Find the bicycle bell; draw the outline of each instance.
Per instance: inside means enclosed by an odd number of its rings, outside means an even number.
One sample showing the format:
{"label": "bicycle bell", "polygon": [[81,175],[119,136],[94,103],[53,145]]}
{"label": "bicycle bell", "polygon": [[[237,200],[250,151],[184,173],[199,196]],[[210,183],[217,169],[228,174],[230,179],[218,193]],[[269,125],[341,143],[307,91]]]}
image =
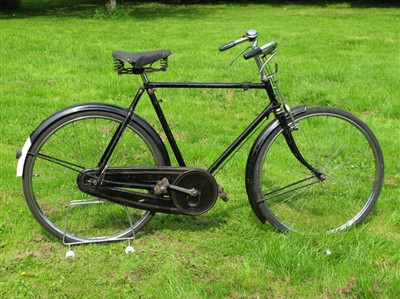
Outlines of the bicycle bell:
{"label": "bicycle bell", "polygon": [[247,31],[245,35],[245,37],[250,38],[248,39],[253,40],[257,38],[258,37],[258,33],[257,30],[251,29]]}

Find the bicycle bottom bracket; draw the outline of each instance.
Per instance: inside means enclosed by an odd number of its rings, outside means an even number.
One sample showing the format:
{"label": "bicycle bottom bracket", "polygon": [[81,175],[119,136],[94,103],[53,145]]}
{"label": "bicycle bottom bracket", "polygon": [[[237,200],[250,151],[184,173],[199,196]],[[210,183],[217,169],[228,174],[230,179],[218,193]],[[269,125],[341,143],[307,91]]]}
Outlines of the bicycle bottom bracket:
{"label": "bicycle bottom bracket", "polygon": [[170,189],[172,200],[176,206],[182,213],[193,216],[202,214],[208,211],[216,202],[218,194],[218,186],[213,176],[208,172],[201,170],[190,170],[177,177],[173,184],[174,185],[183,188],[197,190],[192,195],[182,191]]}

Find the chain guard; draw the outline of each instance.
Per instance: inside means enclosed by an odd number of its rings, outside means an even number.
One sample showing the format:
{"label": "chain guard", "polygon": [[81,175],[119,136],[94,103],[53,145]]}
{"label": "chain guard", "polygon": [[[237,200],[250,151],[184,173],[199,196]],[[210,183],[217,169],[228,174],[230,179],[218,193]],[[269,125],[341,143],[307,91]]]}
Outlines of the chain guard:
{"label": "chain guard", "polygon": [[187,193],[178,190],[170,189],[172,199],[175,205],[182,213],[193,216],[203,214],[212,208],[216,201],[218,196],[218,186],[213,176],[209,172],[198,169],[190,170],[180,175],[173,181],[173,185],[186,189],[194,189],[197,191],[195,195],[191,195]]}
{"label": "chain guard", "polygon": [[[115,203],[140,209],[171,214],[175,214],[198,215],[206,212],[215,204],[218,194],[218,186],[213,176],[208,172],[204,170],[182,167],[167,167],[110,167],[100,176],[98,176],[98,168],[90,168],[86,169],[79,174],[77,178],[77,184],[80,190],[93,196],[106,199]],[[184,192],[175,190],[168,188],[169,182],[173,182],[173,185],[186,189],[192,189],[196,191],[196,195],[192,196]],[[164,190],[157,190],[159,184],[166,180],[168,184]]]}
{"label": "chain guard", "polygon": [[108,167],[100,178],[98,168],[90,168],[86,169],[79,174],[77,178],[77,185],[81,191],[96,197],[105,199],[118,204],[140,209],[170,214],[181,214],[172,201],[168,193],[164,194],[154,194],[153,191],[157,181],[167,178],[168,180],[173,181],[181,174],[192,168],[163,166],[161,167]]}

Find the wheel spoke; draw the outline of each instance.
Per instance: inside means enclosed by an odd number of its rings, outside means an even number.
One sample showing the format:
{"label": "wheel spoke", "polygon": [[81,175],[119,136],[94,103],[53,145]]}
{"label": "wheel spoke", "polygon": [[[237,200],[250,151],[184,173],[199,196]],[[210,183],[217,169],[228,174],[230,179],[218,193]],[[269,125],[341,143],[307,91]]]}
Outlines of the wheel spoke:
{"label": "wheel spoke", "polygon": [[383,179],[383,159],[381,150],[375,137],[371,131],[362,121],[350,114],[334,108],[318,107],[308,109],[304,114],[296,116],[296,120],[300,123],[298,130],[293,132],[293,136],[300,151],[308,163],[322,171],[326,175],[323,181],[313,181],[315,177],[305,175],[306,169],[293,155],[289,149],[282,134],[280,126],[264,139],[262,146],[253,147],[259,152],[250,154],[257,157],[248,167],[247,173],[251,173],[250,168],[259,170],[246,179],[249,196],[249,200],[253,202],[252,206],[262,221],[267,220],[281,231],[291,230],[303,233],[334,232],[359,223],[367,216],[379,196]]}
{"label": "wheel spoke", "polygon": [[28,156],[29,155],[46,160],[50,162],[52,162],[59,165],[76,172],[81,173],[81,170],[85,169],[85,167],[66,161],[47,155],[39,153],[34,153],[28,152]]}
{"label": "wheel spoke", "polygon": [[[266,193],[264,193],[264,198],[257,201],[257,203],[259,203],[275,197],[276,197],[295,191],[321,182],[322,181],[318,179],[310,183],[304,184],[300,186],[292,188],[289,188],[295,186],[296,186],[302,183],[311,179],[315,179],[317,178],[313,175],[306,178],[296,182],[287,185]],[[278,192],[281,191],[283,192]]]}
{"label": "wheel spoke", "polygon": [[[107,111],[82,111],[60,119],[47,128],[32,145],[25,164],[24,191],[27,202],[33,214],[45,229],[57,237],[63,240],[67,213],[68,215],[68,224],[66,236],[67,241],[90,242],[96,240],[113,240],[132,234],[132,226],[136,232],[143,228],[155,213],[131,208],[126,211],[123,206],[95,198],[82,192],[77,185],[78,174],[87,168],[97,167],[98,162],[117,128],[124,119],[123,115]],[[108,167],[145,166],[165,165],[163,154],[154,140],[140,124],[133,120],[123,134],[113,154],[110,159]]]}

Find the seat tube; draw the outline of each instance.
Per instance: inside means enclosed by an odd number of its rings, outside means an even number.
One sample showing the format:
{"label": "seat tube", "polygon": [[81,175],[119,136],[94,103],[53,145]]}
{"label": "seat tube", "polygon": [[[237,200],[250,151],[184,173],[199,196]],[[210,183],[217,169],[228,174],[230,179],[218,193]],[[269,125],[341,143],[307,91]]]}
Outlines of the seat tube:
{"label": "seat tube", "polygon": [[148,94],[151,101],[153,107],[161,124],[165,134],[171,147],[179,166],[183,167],[187,165],[186,164],[181,153],[173,135],[169,125],[167,121],[160,105],[160,103],[155,94],[154,90],[150,85],[149,87],[149,82],[146,77],[142,76],[143,80],[147,80],[147,85],[145,82],[145,88]]}

